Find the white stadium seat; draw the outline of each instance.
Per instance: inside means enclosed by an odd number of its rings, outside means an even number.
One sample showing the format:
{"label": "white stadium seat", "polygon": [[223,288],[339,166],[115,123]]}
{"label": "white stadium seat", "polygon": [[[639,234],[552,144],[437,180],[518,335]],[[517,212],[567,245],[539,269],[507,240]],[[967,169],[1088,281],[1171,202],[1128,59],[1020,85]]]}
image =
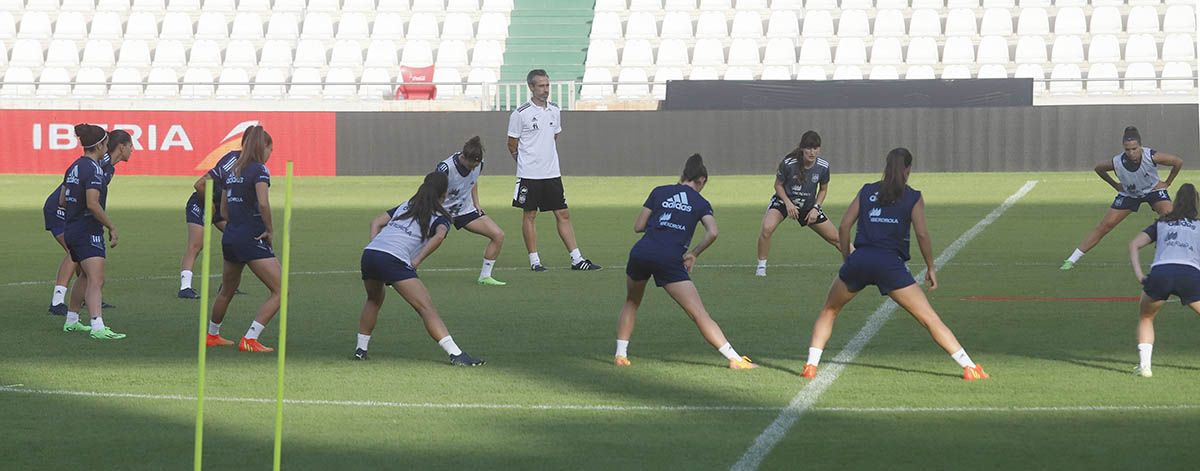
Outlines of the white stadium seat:
{"label": "white stadium seat", "polygon": [[370,36],[369,25],[369,21],[366,15],[361,13],[343,13],[339,20],[335,37],[340,40],[347,40],[366,41]]}
{"label": "white stadium seat", "polygon": [[480,9],[479,0],[448,0],[446,7],[446,12],[475,12]]}
{"label": "white stadium seat", "polygon": [[249,76],[243,68],[227,67],[221,70],[218,79],[218,83],[215,95],[217,98],[236,99],[244,98],[250,96],[250,80]]}
{"label": "white stadium seat", "polygon": [[834,60],[834,64],[839,65],[861,65],[866,63],[866,47],[864,41],[860,38],[841,38],[836,47],[836,51]]}
{"label": "white stadium seat", "polygon": [[272,6],[272,12],[287,12],[299,14],[301,12],[306,8],[305,0],[274,0]]}
{"label": "white stadium seat", "polygon": [[870,32],[867,12],[863,10],[843,10],[838,22],[837,31],[838,38],[846,38],[850,37],[859,38],[868,36]]}
{"label": "white stadium seat", "polygon": [[840,8],[844,11],[848,9],[866,10],[874,7],[872,0],[840,0]]}
{"label": "white stadium seat", "polygon": [[493,40],[482,40],[475,43],[472,55],[471,66],[474,68],[499,68],[503,63],[503,47],[501,42]]}
{"label": "white stadium seat", "polygon": [[268,68],[290,68],[293,62],[293,56],[292,41],[276,40],[268,40],[263,43],[258,66]]}
{"label": "white stadium seat", "polygon": [[315,98],[321,96],[322,82],[322,78],[319,70],[315,68],[302,68],[294,69],[290,81],[291,83],[287,92],[287,98],[292,99],[302,99]]}
{"label": "white stadium seat", "polygon": [[937,41],[931,37],[917,37],[910,39],[907,50],[905,60],[906,64],[930,65],[939,63]]}
{"label": "white stadium seat", "polygon": [[698,39],[693,48],[692,57],[692,66],[717,66],[725,64],[724,50],[719,39]]}
{"label": "white stadium seat", "polygon": [[1018,20],[1017,33],[1020,35],[1045,35],[1049,34],[1049,22],[1046,10],[1042,8],[1021,8]]}
{"label": "white stadium seat", "polygon": [[153,12],[157,13],[163,11],[165,8],[165,0],[133,0],[132,5],[132,11],[136,12],[138,11]]}
{"label": "white stadium seat", "polygon": [[1094,8],[1091,15],[1089,30],[1091,34],[1119,34],[1124,31],[1121,14],[1117,7],[1109,6]]}
{"label": "white stadium seat", "polygon": [[1113,94],[1119,91],[1120,86],[1118,70],[1115,64],[1111,63],[1093,63],[1088,67],[1086,87],[1088,94]]}
{"label": "white stadium seat", "polygon": [[680,39],[664,39],[659,46],[657,52],[656,64],[659,66],[686,66],[690,63],[688,47],[684,41]]}
{"label": "white stadium seat", "polygon": [[200,16],[196,24],[195,39],[226,40],[228,37],[228,24],[223,13],[209,12],[204,12]]}
{"label": "white stadium seat", "polygon": [[[194,32],[192,20],[187,13],[179,12],[169,12],[163,17],[162,26],[162,32],[157,38],[161,40],[176,40],[180,41],[191,42],[194,36]],[[154,26],[152,14],[144,12],[131,14],[130,16],[125,35],[125,39],[129,39],[135,37],[130,35],[130,30],[135,15],[145,15],[147,18],[148,30],[146,34],[138,38],[149,40],[155,39],[152,35]]]}
{"label": "white stadium seat", "polygon": [[631,40],[627,40],[621,52],[621,67],[646,67],[654,64],[654,56],[653,49],[649,41],[641,39],[635,39]]}
{"label": "white stadium seat", "polygon": [[189,52],[189,59],[188,64],[189,68],[206,68],[219,69],[222,61],[220,45],[215,41],[211,40],[197,40],[193,44]]}
{"label": "white stadium seat", "polygon": [[875,8],[882,10],[885,9],[905,9],[910,7],[908,0],[876,0],[875,4]]}
{"label": "white stadium seat", "polygon": [[636,99],[649,97],[649,79],[646,73],[645,69],[635,67],[633,68],[622,68],[617,78],[616,97],[624,99]]}
{"label": "white stadium seat", "polygon": [[958,65],[948,65],[942,69],[940,78],[944,80],[967,79],[971,79],[972,77],[969,66],[960,64]]}
{"label": "white stadium seat", "polygon": [[274,68],[260,68],[255,75],[253,88],[251,92],[251,97],[258,99],[278,99],[284,97],[286,92],[286,87],[283,83],[287,81],[286,75],[282,69]]}
{"label": "white stadium seat", "polygon": [[437,18],[431,13],[415,13],[411,18],[408,23],[406,38],[412,40],[435,40],[439,37],[438,24]]}
{"label": "white stadium seat", "polygon": [[976,18],[972,10],[959,8],[951,10],[946,19],[945,36],[975,36],[978,32],[976,24]]}
{"label": "white stadium seat", "polygon": [[389,68],[394,67],[398,64],[397,55],[397,48],[394,42],[390,40],[372,40],[368,46],[364,62],[364,67]]}
{"label": "white stadium seat", "polygon": [[602,99],[610,97],[613,92],[613,78],[611,72],[605,68],[586,68],[582,81],[579,98],[584,100],[593,99]]}
{"label": "white stadium seat", "polygon": [[7,66],[8,58],[8,50],[6,45],[4,41],[0,39],[0,70],[3,70],[3,67]]}
{"label": "white stadium seat", "polygon": [[[786,66],[794,65],[797,61],[795,44],[791,38],[769,38],[764,54],[762,63],[769,66],[773,65]],[[661,55],[661,45],[660,47],[660,57]]]}
{"label": "white stadium seat", "polygon": [[898,38],[888,37],[884,38],[877,38],[872,47],[870,59],[870,64],[897,65],[903,63],[903,59],[901,43]]}
{"label": "white stadium seat", "polygon": [[624,37],[627,39],[652,39],[658,37],[657,21],[653,13],[647,12],[632,12],[625,23],[625,32]]}
{"label": "white stadium seat", "polygon": [[1056,36],[1052,47],[1051,56],[1051,61],[1058,63],[1074,63],[1076,64],[1084,62],[1084,53],[1082,41],[1079,36]]}
{"label": "white stadium seat", "polygon": [[455,69],[445,69],[439,68],[434,71],[432,79],[436,85],[439,99],[456,98],[463,95],[463,87],[461,74]]}
{"label": "white stadium seat", "polygon": [[96,11],[104,11],[109,12],[124,13],[130,10],[130,0],[99,0],[96,7]]}
{"label": "white stadium seat", "polygon": [[37,40],[27,39],[19,39],[13,43],[10,56],[10,66],[29,68],[39,68],[43,66],[44,62],[44,57],[41,42]]}
{"label": "white stadium seat", "polygon": [[806,12],[801,29],[803,37],[807,38],[814,37],[830,37],[834,36],[834,29],[832,16],[829,11],[825,10],[810,11]]}
{"label": "white stadium seat", "polygon": [[802,66],[797,69],[796,76],[796,80],[827,80],[827,76],[824,67],[812,65],[808,66]]}
{"label": "white stadium seat", "polygon": [[405,13],[410,11],[410,0],[378,0],[378,6],[370,9],[367,11],[374,11],[384,13]]}
{"label": "white stadium seat", "polygon": [[662,0],[631,0],[629,7],[629,10],[634,12],[639,11],[656,11],[662,9]]}
{"label": "white stadium seat", "polygon": [[693,32],[690,14],[682,12],[668,12],[663,19],[659,37],[664,38],[689,39],[693,37]]}
{"label": "white stadium seat", "polygon": [[1054,22],[1054,34],[1059,35],[1081,35],[1087,32],[1087,23],[1085,18],[1084,9],[1077,7],[1062,7],[1057,10]]}
{"label": "white stadium seat", "polygon": [[125,40],[121,45],[118,55],[116,65],[120,67],[147,69],[151,66],[151,52],[147,42],[140,40]]}
{"label": "white stadium seat", "polygon": [[45,66],[50,67],[56,67],[74,70],[79,67],[79,49],[74,40],[51,40],[46,52]]}
{"label": "white stadium seat", "polygon": [[297,67],[320,68],[327,65],[326,50],[322,41],[314,39],[303,39],[298,42],[294,54],[293,66]]}
{"label": "white stadium seat", "polygon": [[242,11],[247,12],[259,13],[261,15],[268,15],[272,12],[270,0],[239,0],[237,3],[237,11],[242,12]]}
{"label": "white stadium seat", "polygon": [[913,11],[909,27],[909,35],[914,36],[935,36],[942,34],[940,14],[936,10],[923,9]]}
{"label": "white stadium seat", "polygon": [[0,88],[0,96],[11,97],[26,97],[34,95],[36,87],[33,85],[34,79],[33,73],[30,69],[22,67],[10,67],[5,70],[3,84]]}
{"label": "white stadium seat", "polygon": [[656,98],[661,100],[666,98],[667,81],[682,80],[684,76],[681,70],[676,68],[660,68],[655,72],[654,79],[654,84],[651,88],[651,94]]}
{"label": "white stadium seat", "polygon": [[[16,38],[17,34],[16,21],[10,11],[0,10],[0,40]],[[119,22],[117,26],[119,32]]]}
{"label": "white stadium seat", "polygon": [[423,67],[435,64],[431,43],[422,40],[412,41],[407,41],[400,53],[400,65],[412,67]]}
{"label": "white stadium seat", "polygon": [[315,39],[325,41],[332,40],[334,35],[332,19],[327,13],[319,12],[310,12],[305,14],[301,31],[300,39]]}
{"label": "white stadium seat", "polygon": [[38,86],[36,92],[37,97],[65,97],[70,95],[71,86],[69,83],[72,79],[66,69],[54,67],[47,67],[42,70],[38,80]]}
{"label": "white stadium seat", "polygon": [[977,52],[977,62],[982,63],[1004,64],[1010,61],[1008,41],[1004,36],[984,36],[980,41]]}
{"label": "white stadium seat", "polygon": [[[93,17],[91,24],[91,28],[88,34],[88,39],[98,39],[115,40],[123,38],[122,23],[120,16],[115,12],[97,12]],[[1,19],[7,12],[0,12]],[[190,21],[189,23],[189,34],[190,32]],[[4,37],[1,33],[0,37]]]}
{"label": "white stadium seat", "polygon": [[760,80],[791,80],[793,77],[790,66],[768,66],[764,67],[760,76]]}
{"label": "white stadium seat", "polygon": [[1196,33],[1196,13],[1192,5],[1172,5],[1167,8],[1163,21],[1163,31],[1169,33]]}
{"label": "white stadium seat", "polygon": [[[145,12],[132,12],[126,21],[124,39],[131,39],[154,40],[160,38],[157,21],[153,13]],[[174,28],[163,30],[162,38],[169,39],[184,39],[189,40],[193,37],[191,20],[185,13],[173,12],[164,16],[163,26]]]}
{"label": "white stadium seat", "polygon": [[[394,80],[387,68],[365,68],[360,79],[359,96],[366,99],[375,99],[392,98],[394,90],[394,86],[390,84]],[[433,79],[438,85],[439,96],[443,96],[456,93],[460,96],[462,91],[461,78],[457,80],[458,84],[439,82],[439,72],[443,74],[452,73],[457,77],[459,72],[453,69],[442,71],[435,69]]]}
{"label": "white stadium seat", "polygon": [[959,36],[947,38],[943,47],[942,60],[943,64],[969,65],[976,63],[975,51],[974,46],[970,38]]}
{"label": "white stadium seat", "polygon": [[923,9],[940,9],[945,7],[945,0],[912,0],[911,6],[914,10]]}
{"label": "white stadium seat", "polygon": [[936,78],[935,72],[932,66],[926,65],[915,65],[907,67],[905,74],[905,80],[927,80]]}
{"label": "white stadium seat", "polygon": [[1195,41],[1190,34],[1174,33],[1166,36],[1162,46],[1162,60],[1167,61],[1194,61],[1196,58]]}
{"label": "white stadium seat", "polygon": [[624,37],[620,18],[617,13],[609,12],[600,12],[595,15],[593,19],[592,28],[590,36],[591,39],[620,39]]}
{"label": "white stadium seat", "polygon": [[[697,10],[697,4],[696,0],[666,0],[662,9],[668,12],[675,11],[689,11]],[[615,0],[620,2],[623,0]],[[620,8],[624,10],[624,7]],[[599,4],[598,0],[597,4]]]}
{"label": "white stadium seat", "polygon": [[309,0],[306,10],[306,12],[317,12],[334,13],[338,12],[340,8],[339,6],[340,0]]}
{"label": "white stadium seat", "polygon": [[1158,60],[1158,53],[1156,41],[1152,35],[1146,34],[1135,34],[1128,37],[1125,44],[1125,61],[1130,62],[1152,62]]}
{"label": "white stadium seat", "polygon": [[129,68],[119,67],[114,70],[110,81],[112,82],[109,87],[108,96],[114,98],[135,98],[141,96],[143,85],[143,76],[137,69]]}
{"label": "white stadium seat", "polygon": [[[466,80],[466,86],[464,90],[464,96],[471,98],[479,98],[485,100],[491,100],[495,93],[494,85],[498,80],[496,74],[492,69],[486,68],[471,69]],[[489,88],[485,90],[483,84],[489,85]],[[482,5],[485,9],[488,0],[484,0],[486,4]]]}
{"label": "white stadium seat", "polygon": [[1081,72],[1079,66],[1075,64],[1056,64],[1052,70],[1050,77],[1049,90],[1051,94],[1079,94],[1082,90]]}
{"label": "white stadium seat", "polygon": [[[359,69],[363,64],[363,51],[358,41],[350,40],[338,40],[334,45],[331,51],[330,58],[330,67]],[[465,63],[465,47],[463,53]]]}
{"label": "white stadium seat", "polygon": [[[734,17],[730,34],[734,38],[750,38],[757,39],[763,37],[762,20],[761,15],[755,11],[738,11]],[[864,18],[864,27],[865,25],[865,16]]]}
{"label": "white stadium seat", "polygon": [[1090,62],[1121,62],[1121,57],[1120,44],[1116,35],[1093,35],[1088,46],[1087,60]]}
{"label": "white stadium seat", "polygon": [[[253,42],[246,40],[234,40],[227,43],[223,65],[225,67],[235,67],[249,69],[256,68],[258,63],[257,56],[257,48]],[[124,52],[124,46],[121,51]]]}
{"label": "white stadium seat", "polygon": [[180,98],[210,98],[214,95],[213,78],[214,78],[210,70],[206,68],[188,68],[184,74],[181,83]]}
{"label": "white stadium seat", "polygon": [[999,79],[1008,78],[1008,73],[1006,68],[1004,65],[996,64],[983,64],[978,70],[976,78],[983,79]]}
{"label": "white stadium seat", "polygon": [[701,13],[697,21],[696,30],[695,34],[697,38],[724,38],[728,36],[727,26],[725,17],[723,13],[709,11]]}
{"label": "white stadium seat", "polygon": [[256,13],[247,13],[243,12],[236,15],[232,25],[231,39],[252,40],[261,40],[263,37],[263,22],[260,16]]}
{"label": "white stadium seat", "polygon": [[947,0],[947,8],[952,9],[972,9],[980,7],[980,0]]}
{"label": "white stadium seat", "polygon": [[87,37],[87,32],[86,21],[82,13],[76,12],[63,12],[58,15],[54,28],[53,38],[58,39],[82,40]]}
{"label": "white stadium seat", "polygon": [[1192,66],[1186,62],[1170,62],[1164,65],[1161,76],[1161,90],[1165,93],[1185,93],[1192,94],[1196,93],[1195,81],[1193,78],[1193,73]]}
{"label": "white stadium seat", "polygon": [[804,0],[804,8],[807,10],[833,10],[838,9],[837,0]]}
{"label": "white stadium seat", "polygon": [[873,34],[876,38],[883,37],[900,37],[906,35],[905,20],[903,14],[900,10],[895,10],[889,9],[877,11],[874,22]]}
{"label": "white stadium seat", "polygon": [[1035,93],[1045,91],[1046,87],[1044,80],[1045,76],[1044,70],[1040,64],[1023,64],[1018,65],[1013,75],[1014,78],[1032,78],[1034,81],[1033,86]]}
{"label": "white stadium seat", "polygon": [[1126,19],[1126,32],[1131,34],[1140,33],[1147,33],[1149,34],[1158,33],[1160,29],[1157,11],[1155,7],[1147,5],[1135,6],[1131,8]]}
{"label": "white stadium seat", "polygon": [[150,71],[146,79],[147,84],[143,95],[148,98],[171,98],[179,95],[179,77],[173,68],[160,68],[156,67]]}
{"label": "white stadium seat", "polygon": [[162,40],[157,43],[154,52],[152,66],[156,68],[165,68],[180,69],[186,66],[186,50],[181,42],[173,40]]}
{"label": "white stadium seat", "polygon": [[833,75],[834,81],[862,81],[863,77],[863,69],[856,65],[839,65],[838,68],[834,68]]}
{"label": "white stadium seat", "polygon": [[395,41],[404,39],[403,18],[399,13],[383,13],[378,15],[374,19],[371,34],[371,40],[391,40]]}
{"label": "white stadium seat", "polygon": [[106,40],[88,40],[84,47],[81,60],[80,65],[86,67],[95,67],[108,69],[114,66],[115,62],[115,54],[113,46],[111,42]]}
{"label": "white stadium seat", "polygon": [[873,80],[896,80],[900,79],[899,73],[895,66],[889,65],[877,65],[872,67],[867,78]]}
{"label": "white stadium seat", "polygon": [[[376,10],[375,0],[345,0],[341,9],[344,15],[346,12],[365,13],[374,13]],[[407,8],[407,0],[399,0],[403,2]],[[396,4],[400,2],[392,2]]]}
{"label": "white stadium seat", "polygon": [[413,0],[411,8],[413,12],[441,12],[445,10],[444,0]]}
{"label": "white stadium seat", "polygon": [[1147,94],[1152,93],[1157,87],[1157,83],[1156,76],[1153,64],[1149,63],[1132,63],[1127,66],[1125,71],[1124,90],[1129,94]]}
{"label": "white stadium seat", "polygon": [[704,10],[709,10],[722,11],[732,9],[730,0],[699,0],[699,9]]}
{"label": "white stadium seat", "polygon": [[772,10],[768,23],[767,36],[771,38],[776,38],[780,37],[792,39],[799,37],[799,20],[795,12],[790,10]]}
{"label": "white stadium seat", "polygon": [[[618,56],[615,44],[612,40],[602,39],[593,39],[590,43],[586,54],[585,65],[595,67],[614,67],[618,65]],[[661,55],[661,45],[660,47],[660,57]]]}
{"label": "white stadium seat", "polygon": [[444,40],[439,43],[434,64],[439,68],[467,68],[469,65],[466,42],[456,40]]}
{"label": "white stadium seat", "polygon": [[993,35],[1011,35],[1013,31],[1012,13],[1008,9],[994,8],[989,8],[984,13],[981,23],[980,30],[980,34],[984,36]]}
{"label": "white stadium seat", "polygon": [[718,70],[712,67],[694,67],[689,74],[688,80],[718,80],[720,77]]}
{"label": "white stadium seat", "polygon": [[502,40],[506,38],[508,33],[508,18],[501,13],[489,12],[481,15],[479,20],[475,38],[480,40],[485,39],[493,39]]}
{"label": "white stadium seat", "polygon": [[46,13],[38,11],[27,11],[21,17],[17,37],[24,39],[34,39],[38,40],[49,39],[52,35],[51,22],[49,17]]}
{"label": "white stadium seat", "polygon": [[722,77],[723,80],[754,80],[754,72],[750,68],[744,67],[728,67]]}
{"label": "white stadium seat", "polygon": [[347,68],[331,68],[327,74],[324,81],[325,84],[323,92],[324,96],[330,98],[345,99],[354,97],[357,93],[357,80],[353,71]]}
{"label": "white stadium seat", "polygon": [[833,63],[829,45],[827,40],[823,38],[805,38],[801,44],[798,63],[802,65],[825,65]]}
{"label": "white stadium seat", "polygon": [[612,12],[627,11],[627,0],[596,0],[594,7],[594,11],[599,12]]}
{"label": "white stadium seat", "polygon": [[469,40],[474,39],[475,34],[473,24],[470,16],[464,13],[449,13],[443,21],[441,39],[446,40]]}
{"label": "white stadium seat", "polygon": [[[177,11],[192,12],[198,10],[215,12],[225,14],[233,12],[237,10],[234,0],[204,0],[202,8],[193,8],[189,9],[177,8],[171,11]],[[185,0],[184,3],[200,3],[193,0]],[[170,0],[172,5],[178,0]],[[194,5],[198,7],[200,5]]]}
{"label": "white stadium seat", "polygon": [[1015,0],[983,0],[981,5],[985,8],[995,8],[1010,9],[1015,6]]}
{"label": "white stadium seat", "polygon": [[742,38],[732,40],[729,50],[729,55],[727,63],[732,66],[756,66],[760,65],[762,61],[760,55],[757,41],[753,39]]}
{"label": "white stadium seat", "polygon": [[294,40],[299,37],[299,23],[295,13],[272,13],[268,21],[266,39]]}
{"label": "white stadium seat", "polygon": [[1037,36],[1025,36],[1019,38],[1016,47],[1014,60],[1019,64],[1038,64],[1047,62],[1047,46],[1043,37]]}

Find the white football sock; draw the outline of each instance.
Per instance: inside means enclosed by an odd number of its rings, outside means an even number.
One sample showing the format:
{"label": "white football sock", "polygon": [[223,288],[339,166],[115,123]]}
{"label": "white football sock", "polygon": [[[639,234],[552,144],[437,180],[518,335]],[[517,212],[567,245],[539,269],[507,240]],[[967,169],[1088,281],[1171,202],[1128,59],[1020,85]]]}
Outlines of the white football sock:
{"label": "white football sock", "polygon": [[808,357],[806,363],[816,366],[818,365],[822,355],[823,350],[821,349],[810,347]]}
{"label": "white football sock", "polygon": [[965,351],[965,349],[961,349],[951,355],[954,360],[962,367],[975,367],[977,364],[973,363]]}
{"label": "white football sock", "polygon": [[193,272],[189,270],[182,270],[181,273],[181,285],[180,290],[192,288],[192,280]]}
{"label": "white football sock", "polygon": [[438,341],[439,346],[441,346],[449,355],[454,356],[462,354],[462,350],[456,345],[451,336],[448,335],[442,339]]}
{"label": "white football sock", "polygon": [[247,339],[257,339],[262,332],[264,330],[265,326],[256,321],[252,321],[250,328],[248,330],[244,336]]}
{"label": "white football sock", "polygon": [[210,321],[208,324],[208,335],[219,335],[220,333],[221,324]]}
{"label": "white football sock", "polygon": [[1151,360],[1153,344],[1145,343],[1140,343],[1137,345],[1139,357],[1139,368],[1146,369],[1151,368]]}
{"label": "white football sock", "polygon": [[622,340],[618,339],[616,342],[617,346],[616,349],[615,356],[622,357],[627,357],[627,350],[629,342],[628,340]]}
{"label": "white football sock", "polygon": [[531,266],[539,265],[541,264],[539,254],[536,252],[533,252],[529,253],[529,261]]}
{"label": "white football sock", "polygon": [[572,260],[572,264],[577,264],[585,259],[582,257],[580,249],[576,248],[570,252],[570,255]]}
{"label": "white football sock", "polygon": [[65,323],[70,324],[79,322],[79,312],[72,312],[68,311],[66,315]]}
{"label": "white football sock", "polygon": [[371,336],[362,334],[357,334],[357,344],[356,348],[366,351],[368,348],[368,346]]}
{"label": "white football sock", "polygon": [[105,325],[101,317],[91,318],[91,332],[99,332],[105,330]]}
{"label": "white football sock", "polygon": [[492,276],[492,272],[494,265],[496,261],[492,260],[484,259],[483,262],[479,278],[487,278]]}
{"label": "white football sock", "polygon": [[718,349],[721,354],[730,360],[740,360],[741,357],[738,354],[728,342]]}
{"label": "white football sock", "polygon": [[67,287],[62,285],[56,285],[53,292],[51,305],[53,306],[63,304],[65,299],[65,296],[67,292]]}
{"label": "white football sock", "polygon": [[1084,254],[1085,253],[1081,251],[1077,248],[1067,260],[1068,261],[1072,263],[1074,263],[1078,261]]}

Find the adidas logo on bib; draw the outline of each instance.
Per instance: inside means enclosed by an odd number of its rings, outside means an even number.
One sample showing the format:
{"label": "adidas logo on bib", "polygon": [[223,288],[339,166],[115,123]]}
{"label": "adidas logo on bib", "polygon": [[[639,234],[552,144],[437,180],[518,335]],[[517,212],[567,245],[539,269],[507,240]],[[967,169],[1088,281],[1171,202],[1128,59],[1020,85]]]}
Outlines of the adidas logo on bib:
{"label": "adidas logo on bib", "polygon": [[680,192],[662,203],[662,208],[675,209],[687,212],[691,212],[693,207],[689,204],[686,192]]}

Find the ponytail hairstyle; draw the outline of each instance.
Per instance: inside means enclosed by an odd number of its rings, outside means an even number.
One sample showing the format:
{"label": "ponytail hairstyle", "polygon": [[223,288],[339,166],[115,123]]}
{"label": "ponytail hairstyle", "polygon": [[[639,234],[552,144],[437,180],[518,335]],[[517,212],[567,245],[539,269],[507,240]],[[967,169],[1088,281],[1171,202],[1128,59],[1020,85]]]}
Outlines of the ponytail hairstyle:
{"label": "ponytail hairstyle", "polygon": [[701,178],[708,179],[708,173],[700,154],[696,153],[688,157],[679,182],[698,182]]}
{"label": "ponytail hairstyle", "polygon": [[131,136],[127,131],[118,129],[108,133],[109,140],[108,138],[107,153],[112,154],[121,144],[132,144]]}
{"label": "ponytail hairstyle", "polygon": [[1122,142],[1136,141],[1140,146],[1142,139],[1137,128],[1133,126],[1129,126],[1125,128],[1123,135]]}
{"label": "ponytail hairstyle", "polygon": [[267,147],[272,146],[273,142],[271,137],[260,124],[248,128],[243,136],[242,142],[243,146],[241,154],[236,163],[233,170],[233,174],[240,176],[243,169],[251,162],[256,162],[264,165],[268,156],[266,151]]}
{"label": "ponytail hairstyle", "polygon": [[408,203],[408,208],[404,213],[394,216],[393,220],[413,218],[419,224],[422,242],[433,236],[430,224],[435,215],[439,215],[449,220],[453,216],[443,207],[443,197],[448,191],[448,175],[435,171],[426,175],[423,182]]}
{"label": "ponytail hairstyle", "polygon": [[1176,199],[1172,211],[1161,217],[1161,221],[1173,221],[1183,219],[1190,219],[1195,220],[1198,216],[1198,196],[1197,191],[1194,185],[1190,183],[1185,183],[1179,189],[1176,194]]}
{"label": "ponytail hairstyle", "polygon": [[890,151],[886,158],[886,163],[879,193],[880,204],[887,205],[894,203],[900,199],[906,186],[907,177],[905,170],[911,167],[913,157],[909,150],[901,146]]}
{"label": "ponytail hairstyle", "polygon": [[474,136],[465,143],[462,149],[462,156],[469,162],[482,162],[484,149],[481,143],[479,136]]}
{"label": "ponytail hairstyle", "polygon": [[94,125],[81,123],[74,126],[74,132],[79,141],[80,146],[83,148],[85,153],[90,153],[96,151],[98,146],[108,138],[108,135],[103,128]]}

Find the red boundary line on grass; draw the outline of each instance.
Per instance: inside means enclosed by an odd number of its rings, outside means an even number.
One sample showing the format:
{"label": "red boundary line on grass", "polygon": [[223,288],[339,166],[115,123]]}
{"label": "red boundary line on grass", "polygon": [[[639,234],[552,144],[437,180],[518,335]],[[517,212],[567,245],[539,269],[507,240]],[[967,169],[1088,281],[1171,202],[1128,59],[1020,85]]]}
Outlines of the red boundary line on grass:
{"label": "red boundary line on grass", "polygon": [[959,300],[976,301],[1088,301],[1111,302],[1134,302],[1139,300],[1139,297],[1033,297],[1017,296],[1009,297],[977,296],[963,297]]}

